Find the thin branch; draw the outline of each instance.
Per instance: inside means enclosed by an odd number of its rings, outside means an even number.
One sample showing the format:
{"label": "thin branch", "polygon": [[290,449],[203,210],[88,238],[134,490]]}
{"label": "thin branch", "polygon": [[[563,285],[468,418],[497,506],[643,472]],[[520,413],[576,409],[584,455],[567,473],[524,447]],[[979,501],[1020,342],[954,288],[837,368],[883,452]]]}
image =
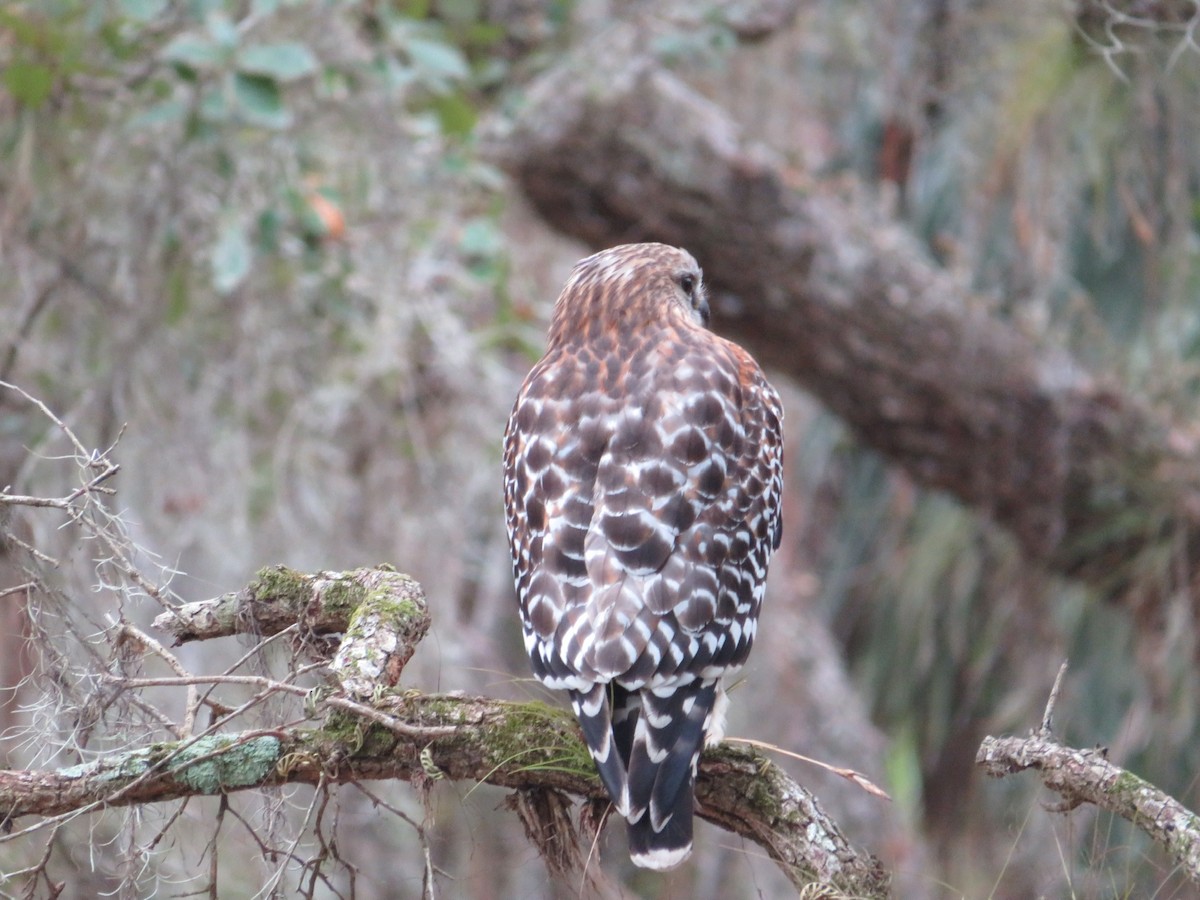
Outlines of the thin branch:
{"label": "thin branch", "polygon": [[77,453],[77,459],[87,462],[93,462],[97,459],[95,452],[87,450],[68,426],[43,402],[15,384],[0,380],[0,387],[10,390],[18,394],[27,402],[34,406],[64,434],[75,448]]}
{"label": "thin branch", "polygon": [[6,588],[0,589],[0,598],[2,598],[22,593],[27,593],[37,588],[37,582],[29,581]]}
{"label": "thin branch", "polygon": [[[269,880],[260,889],[256,896],[263,897],[269,897],[275,894],[279,889],[280,883],[287,869],[287,860],[292,859],[300,860],[295,852],[304,836],[304,828],[297,828],[290,845],[280,853],[272,855],[281,855],[282,859]],[[310,803],[302,818],[302,822],[306,824],[310,822],[319,800],[322,796],[326,781],[325,773],[320,773]]]}
{"label": "thin branch", "polygon": [[4,538],[7,544],[19,548],[30,555],[33,559],[56,568],[62,564],[58,560],[42,552],[28,543],[20,539],[10,531],[5,533]]}
{"label": "thin branch", "polygon": [[1058,671],[1039,729],[1029,737],[985,737],[977,753],[976,762],[990,776],[1000,778],[1029,769],[1039,770],[1043,784],[1064,799],[1052,811],[1067,812],[1086,802],[1118,815],[1142,830],[1176,860],[1188,878],[1200,885],[1200,817],[1149,782],[1109,761],[1105,749],[1077,749],[1060,744],[1051,733],[1053,711],[1059,697],[1067,666],[1065,661]]}
{"label": "thin branch", "polygon": [[374,805],[382,807],[407,824],[414,830],[421,848],[424,862],[424,869],[422,881],[422,896],[428,900],[433,900],[435,877],[440,870],[435,867],[432,861],[431,842],[426,828],[404,812],[364,786],[360,783],[354,783],[354,787],[367,797]]}
{"label": "thin branch", "polygon": [[1068,809],[1087,801],[1124,818],[1142,830],[1176,860],[1190,880],[1200,884],[1200,817],[1150,783],[1110,762],[1102,750],[1079,749],[1063,746],[1052,738],[1035,735],[1030,737],[985,737],[975,761],[992,777],[1002,777],[1028,769],[1037,769],[1046,787],[1062,796]]}
{"label": "thin branch", "polygon": [[5,492],[0,492],[0,504],[41,508],[69,509],[70,503],[66,498],[51,498],[12,494]]}
{"label": "thin branch", "polygon": [[[117,638],[126,637],[136,642],[149,652],[160,658],[180,677],[187,677],[191,674],[180,662],[177,657],[164,648],[160,642],[128,622],[120,622],[117,627]],[[188,737],[193,733],[196,716],[202,703],[195,685],[190,685],[188,689],[183,723],[174,729],[177,738],[183,739]]]}
{"label": "thin branch", "polygon": [[1042,737],[1048,737],[1052,735],[1054,709],[1057,703],[1068,667],[1068,661],[1064,660],[1057,673],[1043,713],[1038,735]]}
{"label": "thin branch", "polygon": [[[119,687],[134,689],[156,686],[192,686],[206,684],[231,684],[260,687],[266,689],[306,696],[311,689],[262,676],[246,675],[197,675],[188,674],[181,676],[126,677],[115,675],[105,675],[101,680]],[[320,666],[314,665],[305,668],[309,671]]]}
{"label": "thin branch", "polygon": [[[306,698],[315,690],[261,676],[245,675],[189,675],[180,677],[155,677],[129,678],[118,676],[104,676],[104,681],[124,688],[137,689],[155,686],[190,686],[204,684],[233,684],[261,687],[266,691],[287,693]],[[367,719],[403,736],[415,738],[428,738],[444,736],[453,732],[455,726],[426,727],[412,726],[375,708],[341,696],[328,696],[322,702],[326,705]],[[323,668],[324,664],[313,664],[296,671],[295,675],[304,674],[315,669]]]}
{"label": "thin branch", "polygon": [[726,742],[737,743],[780,754],[817,767],[849,781],[868,793],[883,800],[892,801],[891,796],[862,773],[851,768],[836,766],[775,745],[768,742],[748,738],[726,737]]}

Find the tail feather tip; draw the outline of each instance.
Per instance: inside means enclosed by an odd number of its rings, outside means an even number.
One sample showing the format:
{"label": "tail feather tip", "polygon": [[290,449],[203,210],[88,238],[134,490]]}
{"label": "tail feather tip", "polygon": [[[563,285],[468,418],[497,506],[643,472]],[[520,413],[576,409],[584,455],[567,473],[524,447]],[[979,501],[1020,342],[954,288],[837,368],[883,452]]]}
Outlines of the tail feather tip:
{"label": "tail feather tip", "polygon": [[688,858],[693,850],[690,841],[685,847],[657,847],[647,848],[631,853],[631,859],[634,864],[642,868],[663,871],[674,869]]}

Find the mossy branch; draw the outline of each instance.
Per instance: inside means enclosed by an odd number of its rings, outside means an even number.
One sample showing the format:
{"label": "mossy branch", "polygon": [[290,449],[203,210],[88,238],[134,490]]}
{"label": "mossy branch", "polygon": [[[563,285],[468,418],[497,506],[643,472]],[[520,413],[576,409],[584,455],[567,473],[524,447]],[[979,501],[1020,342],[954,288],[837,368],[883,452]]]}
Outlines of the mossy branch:
{"label": "mossy branch", "polygon": [[[95,808],[165,801],[290,783],[331,784],[377,779],[397,779],[420,783],[444,779],[483,782],[518,791],[527,830],[538,809],[556,809],[555,837],[569,818],[567,796],[588,799],[572,828],[587,830],[606,798],[571,712],[538,702],[518,703],[475,697],[424,694],[391,686],[429,621],[420,586],[388,569],[304,575],[280,568],[265,570],[245,591],[180,609],[181,616],[161,616],[158,624],[182,640],[245,631],[265,619],[275,634],[284,629],[283,609],[309,622],[332,623],[342,599],[331,602],[330,585],[340,585],[357,596],[357,605],[341,613],[345,635],[329,669],[336,687],[307,689],[257,676],[220,675],[109,680],[132,690],[152,685],[240,684],[287,694],[305,694],[310,725],[236,733],[214,732],[108,755],[86,765],[51,771],[0,772],[0,813],[5,833],[23,816],[71,816]],[[814,884],[858,897],[886,896],[888,879],[876,859],[856,852],[810,794],[754,749],[721,745],[705,753],[697,785],[698,815],[762,846],[798,888]],[[279,595],[271,594],[267,582],[283,587]],[[177,630],[178,621],[197,623]]]}
{"label": "mossy branch", "polygon": [[[434,696],[407,692],[384,694],[371,708],[406,725],[406,734],[317,701],[315,713],[324,717],[315,727],[204,736],[106,756],[91,764],[53,771],[0,773],[0,803],[6,831],[24,816],[60,816],[97,807],[124,806],[292,783],[341,783],[384,778],[420,782],[444,779],[483,782],[524,792],[547,792],[602,801],[604,794],[571,713],[538,702],[514,703],[479,697]],[[702,760],[697,788],[698,815],[762,846],[798,888],[816,881],[862,897],[886,896],[887,877],[875,859],[856,853],[811,795],[780,769],[753,749],[722,745],[708,751]]]}
{"label": "mossy branch", "polygon": [[296,625],[309,634],[321,635],[347,632],[351,615],[371,593],[392,596],[397,603],[412,604],[412,613],[426,622],[416,640],[428,629],[428,615],[420,586],[410,577],[385,566],[338,572],[303,573],[278,565],[260,569],[251,583],[241,590],[210,599],[186,604],[156,617],[153,627],[173,635],[176,644],[239,634],[270,636]]}

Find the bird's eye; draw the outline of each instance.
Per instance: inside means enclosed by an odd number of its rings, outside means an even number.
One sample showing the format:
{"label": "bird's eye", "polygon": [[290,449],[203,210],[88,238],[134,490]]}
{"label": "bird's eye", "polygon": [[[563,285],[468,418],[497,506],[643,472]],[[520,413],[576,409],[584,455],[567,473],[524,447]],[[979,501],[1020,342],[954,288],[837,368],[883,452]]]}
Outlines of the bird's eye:
{"label": "bird's eye", "polygon": [[686,294],[691,295],[696,285],[696,279],[694,275],[690,273],[685,273],[680,276],[679,281],[680,286]]}

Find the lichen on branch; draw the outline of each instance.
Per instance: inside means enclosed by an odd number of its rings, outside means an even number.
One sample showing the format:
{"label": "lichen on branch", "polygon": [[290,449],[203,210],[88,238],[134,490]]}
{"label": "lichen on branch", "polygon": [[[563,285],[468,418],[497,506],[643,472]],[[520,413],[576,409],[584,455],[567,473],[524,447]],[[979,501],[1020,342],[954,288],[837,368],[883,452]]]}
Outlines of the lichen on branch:
{"label": "lichen on branch", "polygon": [[415,580],[386,566],[358,569],[342,572],[301,573],[280,565],[261,568],[246,588],[211,599],[187,604],[157,616],[153,626],[172,635],[176,644],[238,634],[268,636],[297,625],[306,632],[318,635],[344,633],[350,625],[352,615],[369,597],[385,604],[390,602],[408,621],[417,642],[428,628],[429,618],[423,593]]}

